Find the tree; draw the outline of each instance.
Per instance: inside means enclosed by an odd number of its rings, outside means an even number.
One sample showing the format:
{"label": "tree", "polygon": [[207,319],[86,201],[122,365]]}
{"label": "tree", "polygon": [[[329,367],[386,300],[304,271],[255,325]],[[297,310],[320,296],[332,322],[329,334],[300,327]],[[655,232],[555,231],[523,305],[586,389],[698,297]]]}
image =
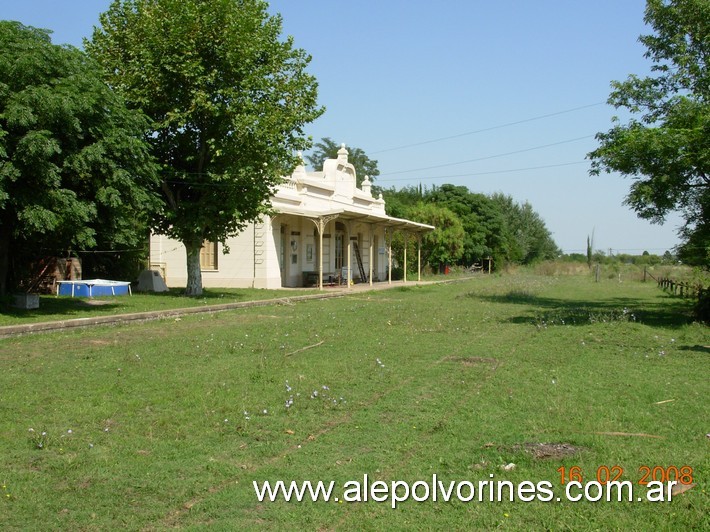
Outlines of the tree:
{"label": "tree", "polygon": [[[514,263],[528,264],[535,261],[556,258],[560,252],[544,222],[529,203],[518,204],[509,196],[498,193],[489,196],[473,193],[467,187],[445,184],[428,190],[422,190],[421,186],[410,186],[399,189],[390,188],[383,191],[387,212],[390,216],[408,218],[431,224],[438,228],[449,223],[447,217],[437,220],[428,212],[423,219],[418,217],[422,210],[422,204],[443,208],[453,214],[462,225],[463,231],[461,235],[462,253],[452,253],[440,263],[462,263],[468,265],[492,256],[495,264]],[[435,233],[431,236],[437,241],[441,238]],[[433,210],[438,216],[441,211]]]}
{"label": "tree", "polygon": [[[357,184],[358,188],[367,175],[372,182],[380,174],[377,160],[370,159],[361,148],[353,147],[347,147],[348,152],[348,162],[354,165],[356,172]],[[328,158],[334,159],[337,158],[337,153],[341,146],[328,137],[324,137],[321,141],[314,144],[314,151],[305,157],[313,168],[318,168],[322,167],[323,161]]]}
{"label": "tree", "polygon": [[680,251],[686,261],[710,267],[710,75],[709,69],[710,47],[710,2],[706,0],[648,0],[644,20],[654,30],[654,34],[641,36],[639,40],[647,49],[645,56],[652,61],[652,75],[645,77],[631,76],[624,82],[613,82],[609,103],[617,108],[625,108],[633,114],[627,125],[615,120],[615,126],[607,132],[596,134],[601,146],[587,156],[592,160],[591,175],[614,171],[634,179],[625,202],[641,217],[660,224],[669,212],[677,209],[683,213],[685,224],[680,233],[685,242]]}
{"label": "tree", "polygon": [[591,271],[593,261],[594,247],[594,230],[591,237],[589,235],[587,236],[586,257],[588,267]]}
{"label": "tree", "polygon": [[422,262],[433,266],[439,266],[457,263],[463,255],[464,229],[460,220],[450,209],[431,203],[420,203],[408,211],[408,218],[420,222],[435,226],[435,231],[425,232],[421,239]]}
{"label": "tree", "polygon": [[17,22],[1,21],[0,26],[0,294],[4,294],[9,286],[10,256],[16,258],[20,251],[30,249],[35,253],[49,254],[70,248],[90,249],[100,241],[104,247],[135,247],[144,237],[148,211],[157,207],[158,197],[150,191],[157,188],[156,170],[143,137],[147,123],[140,113],[128,110],[122,99],[103,82],[101,69],[79,49],[52,45],[48,31],[27,27]]}
{"label": "tree", "polygon": [[534,211],[530,203],[517,204],[512,197],[501,193],[496,193],[491,196],[491,200],[497,205],[503,216],[505,224],[505,232],[508,243],[507,247],[508,251],[507,261],[514,263],[530,264],[537,261],[555,259],[561,253],[553,239],[543,220],[538,213]]}
{"label": "tree", "polygon": [[154,230],[184,243],[187,256],[187,295],[201,295],[202,285],[199,256],[204,240],[223,243],[265,213],[276,185],[299,163],[294,152],[310,147],[302,128],[323,113],[316,103],[317,83],[305,70],[311,58],[302,50],[294,48],[292,37],[280,40],[282,25],[280,16],[270,16],[263,0],[114,0],[86,48],[104,68],[107,81],[133,106],[143,110],[152,121],[152,130],[147,138],[161,166],[161,188],[166,207],[156,214]]}
{"label": "tree", "polygon": [[433,202],[450,209],[461,219],[465,232],[463,262],[468,265],[489,257],[493,258],[495,264],[504,264],[508,252],[505,231],[505,222],[498,206],[488,197],[482,194],[472,193],[464,186],[446,184],[428,191],[425,201]]}
{"label": "tree", "polygon": [[388,215],[399,218],[406,218],[409,208],[415,206],[423,200],[423,196],[420,187],[412,186],[405,186],[397,190],[395,187],[392,187],[382,190],[386,211]]}

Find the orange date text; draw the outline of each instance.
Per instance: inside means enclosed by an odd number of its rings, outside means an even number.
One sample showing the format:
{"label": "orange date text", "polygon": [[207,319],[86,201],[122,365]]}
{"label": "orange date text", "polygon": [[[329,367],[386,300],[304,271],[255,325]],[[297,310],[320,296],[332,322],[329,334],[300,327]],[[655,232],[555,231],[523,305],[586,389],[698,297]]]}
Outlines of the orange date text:
{"label": "orange date text", "polygon": [[[643,465],[638,468],[640,477],[637,482],[640,485],[646,485],[652,481],[656,481],[664,483],[675,481],[683,485],[688,485],[693,483],[693,468],[687,465],[681,466],[669,465],[671,466],[651,466]],[[600,465],[586,480],[595,480],[602,484],[620,481],[624,474],[624,469],[618,465],[606,466],[608,465]],[[562,486],[568,482],[585,482],[585,474],[580,466],[576,466],[566,467],[562,466],[556,470],[560,476],[560,482]]]}

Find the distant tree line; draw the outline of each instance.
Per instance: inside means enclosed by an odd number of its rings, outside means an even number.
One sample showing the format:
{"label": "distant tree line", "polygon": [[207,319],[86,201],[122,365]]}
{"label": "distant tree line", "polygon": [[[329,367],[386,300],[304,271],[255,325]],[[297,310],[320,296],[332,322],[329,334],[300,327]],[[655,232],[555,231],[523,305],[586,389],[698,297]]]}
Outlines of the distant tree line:
{"label": "distant tree line", "polygon": [[[639,266],[673,265],[678,263],[678,256],[667,250],[662,255],[652,254],[646,251],[639,255],[634,255],[626,253],[620,253],[608,254],[600,250],[595,250],[591,255],[591,263],[596,264],[613,264],[617,263],[626,264],[631,264]],[[569,253],[560,255],[559,260],[563,262],[575,262],[586,263],[590,262],[587,255],[580,253]]]}
{"label": "distant tree line", "polygon": [[[399,188],[381,189],[385,200],[387,213],[392,216],[434,225],[436,230],[422,236],[422,262],[435,270],[451,265],[470,266],[491,259],[495,268],[510,264],[529,264],[543,260],[554,259],[561,253],[543,220],[528,202],[518,203],[510,196],[499,193],[488,195],[471,192],[467,187],[447,184],[425,189],[419,186]],[[392,244],[397,264],[403,264],[404,237],[399,236]],[[416,239],[411,237],[408,241],[409,266],[412,270],[416,268]]]}

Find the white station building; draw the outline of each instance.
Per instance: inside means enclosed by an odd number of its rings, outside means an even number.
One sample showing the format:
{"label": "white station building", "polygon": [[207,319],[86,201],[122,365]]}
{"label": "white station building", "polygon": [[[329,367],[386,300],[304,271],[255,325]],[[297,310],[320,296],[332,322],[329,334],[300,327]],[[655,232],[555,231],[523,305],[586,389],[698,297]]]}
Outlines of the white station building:
{"label": "white station building", "polygon": [[[412,236],[419,242],[422,233],[433,230],[434,226],[387,216],[383,196],[373,197],[367,175],[360,188],[356,188],[356,170],[348,160],[348,152],[343,144],[336,158],[325,160],[321,172],[306,172],[303,163],[276,190],[270,202],[275,214],[249,226],[241,233],[227,240],[229,253],[225,253],[222,244],[206,241],[200,253],[203,287],[244,287],[267,288],[338,285],[350,286],[354,283],[391,282],[391,235],[398,230]],[[185,287],[187,282],[186,251],[180,242],[161,235],[152,235],[150,242],[150,266],[161,273],[169,287]],[[419,255],[408,259],[417,262],[419,277],[421,268]]]}

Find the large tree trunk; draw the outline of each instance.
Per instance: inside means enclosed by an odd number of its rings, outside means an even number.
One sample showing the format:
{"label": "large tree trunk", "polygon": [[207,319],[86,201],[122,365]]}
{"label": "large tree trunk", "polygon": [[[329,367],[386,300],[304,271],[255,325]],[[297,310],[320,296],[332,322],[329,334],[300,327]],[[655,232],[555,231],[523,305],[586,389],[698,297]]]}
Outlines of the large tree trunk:
{"label": "large tree trunk", "polygon": [[202,295],[202,283],[200,259],[200,251],[202,246],[202,242],[196,243],[186,243],[185,244],[187,255],[187,284],[185,294],[189,296],[198,296]]}
{"label": "large tree trunk", "polygon": [[10,234],[10,230],[0,222],[0,296],[6,295],[7,289],[7,282],[9,271]]}

